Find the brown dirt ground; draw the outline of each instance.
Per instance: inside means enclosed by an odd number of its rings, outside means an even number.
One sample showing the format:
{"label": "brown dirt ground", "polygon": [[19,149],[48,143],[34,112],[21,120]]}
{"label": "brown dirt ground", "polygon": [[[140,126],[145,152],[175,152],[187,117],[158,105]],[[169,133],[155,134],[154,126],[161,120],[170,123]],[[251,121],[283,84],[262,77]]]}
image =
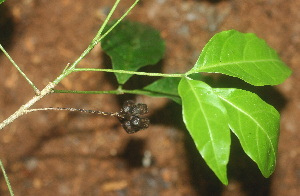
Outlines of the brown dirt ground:
{"label": "brown dirt ground", "polygon": [[[192,68],[205,44],[215,33],[225,30],[234,29],[244,32],[253,32],[267,41],[269,45],[277,51],[283,60],[293,71],[292,76],[279,86],[261,89],[261,94],[269,103],[273,103],[281,112],[281,131],[277,169],[269,179],[264,179],[255,164],[246,157],[233,136],[233,147],[228,168],[229,186],[223,186],[201,159],[183,125],[179,106],[165,99],[136,96],[54,94],[46,97],[36,104],[35,107],[71,107],[109,111],[117,111],[125,99],[131,98],[149,105],[152,125],[146,130],[133,135],[126,134],[116,119],[109,117],[60,111],[31,113],[21,117],[1,131],[0,144],[0,157],[4,164],[15,195],[131,195],[167,196],[196,195],[254,195],[295,196],[300,194],[300,122],[299,76],[300,48],[300,0],[238,0],[218,1],[184,0],[142,0],[127,18],[148,24],[159,30],[168,45],[164,60],[153,69],[147,71],[161,71],[165,73],[184,72]],[[89,44],[113,3],[109,0],[91,0],[87,1],[75,0],[47,1],[25,0],[7,0],[0,8],[0,32],[1,42],[15,61],[40,90],[57,77],[68,63],[72,63]],[[33,90],[3,54],[0,54],[0,119],[5,119],[34,96]],[[116,85],[112,74],[96,73],[87,72],[72,74],[61,82],[55,89],[84,90],[105,90],[114,89]],[[80,67],[106,67],[107,58],[98,46],[80,63]],[[121,1],[113,18],[118,18],[131,4],[133,0]],[[9,195],[4,179],[0,176],[0,196]],[[147,168],[141,163],[149,157],[152,164]],[[130,84],[134,87],[140,87],[134,78]]]}

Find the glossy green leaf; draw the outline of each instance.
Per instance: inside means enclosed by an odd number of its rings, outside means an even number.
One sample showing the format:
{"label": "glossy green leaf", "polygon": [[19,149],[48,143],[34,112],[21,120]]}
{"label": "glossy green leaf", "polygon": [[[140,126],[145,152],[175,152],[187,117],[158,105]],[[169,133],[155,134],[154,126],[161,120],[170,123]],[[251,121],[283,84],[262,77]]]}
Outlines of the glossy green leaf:
{"label": "glossy green leaf", "polygon": [[[164,40],[160,37],[160,33],[156,30],[151,27],[145,25],[137,22],[129,21],[122,21],[101,41],[101,45],[103,49],[110,57],[112,61],[113,69],[122,70],[137,71],[138,69],[147,65],[153,65],[157,63],[161,58],[162,60],[165,50],[165,44]],[[115,73],[119,84],[123,84],[133,75],[129,74],[125,74]],[[107,25],[104,31],[108,30],[116,21]]]}
{"label": "glossy green leaf", "polygon": [[202,81],[193,80],[186,78],[182,78],[179,85],[178,89],[182,102],[183,119],[185,124],[195,143],[198,150],[208,165],[214,172],[224,185],[228,185],[227,172],[227,165],[229,157],[231,140],[230,135],[230,131],[228,125],[228,118],[226,109],[220,99],[213,91],[211,87]]}
{"label": "glossy green leaf", "polygon": [[239,139],[243,149],[252,160],[256,162],[264,177],[269,177],[273,172],[275,168],[277,155],[279,134],[280,122],[280,116],[276,109],[262,100],[255,94],[244,90],[236,89],[214,89],[214,91],[222,101],[227,111],[229,118],[229,124],[230,128],[236,135]]}
{"label": "glossy green leaf", "polygon": [[[159,97],[164,97],[172,99],[172,100],[181,105],[181,99],[178,93],[178,86],[181,79],[182,78],[169,77],[167,78],[162,78],[156,81],[142,89],[147,91],[151,94],[147,94],[148,96]],[[193,74],[189,75],[189,78],[191,78],[195,80],[207,81],[211,81],[213,79],[209,76],[204,76],[198,73]]]}
{"label": "glossy green leaf", "polygon": [[178,90],[178,86],[181,79],[182,78],[174,78],[169,77],[171,78],[162,78],[143,88],[145,90],[146,90],[153,93],[149,95],[155,97],[164,97],[169,98],[175,101],[176,103],[181,104],[181,98],[179,97]]}
{"label": "glossy green leaf", "polygon": [[0,0],[0,4],[4,2],[6,0]]}
{"label": "glossy green leaf", "polygon": [[264,40],[258,38],[255,34],[251,33],[244,34],[234,30],[224,31],[215,35],[205,46],[198,60],[195,65],[187,74],[198,72],[213,72],[222,73],[231,76],[237,77],[253,85],[259,86],[268,85],[274,85],[281,84],[285,79],[291,75],[292,70],[285,65],[281,60],[276,51],[269,47]]}

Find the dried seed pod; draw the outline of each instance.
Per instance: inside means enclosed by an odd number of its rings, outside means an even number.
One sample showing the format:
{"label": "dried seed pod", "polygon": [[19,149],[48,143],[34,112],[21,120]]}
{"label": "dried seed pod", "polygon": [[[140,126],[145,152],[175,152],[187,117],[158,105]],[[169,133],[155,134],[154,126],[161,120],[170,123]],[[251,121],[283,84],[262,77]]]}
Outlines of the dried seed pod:
{"label": "dried seed pod", "polygon": [[148,118],[139,117],[139,115],[142,115],[148,113],[148,108],[146,104],[140,104],[142,103],[135,104],[134,101],[130,100],[127,100],[123,105],[123,107],[117,116],[126,132],[130,134],[133,133],[135,133],[141,130],[143,130],[149,127],[150,121]]}

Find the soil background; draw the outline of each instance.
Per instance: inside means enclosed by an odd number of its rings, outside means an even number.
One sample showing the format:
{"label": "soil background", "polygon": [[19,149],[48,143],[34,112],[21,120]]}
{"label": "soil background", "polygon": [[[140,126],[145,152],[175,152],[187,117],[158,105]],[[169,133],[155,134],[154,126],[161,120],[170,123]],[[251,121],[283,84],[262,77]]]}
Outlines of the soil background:
{"label": "soil background", "polygon": [[[268,179],[264,178],[257,167],[243,152],[236,138],[232,134],[232,149],[228,169],[229,186],[222,185],[200,156],[184,126],[181,115],[181,107],[168,99],[126,95],[94,95],[54,94],[47,96],[33,106],[37,108],[42,107],[70,107],[108,111],[118,111],[124,100],[131,99],[148,104],[151,125],[148,129],[132,135],[126,133],[115,118],[90,114],[61,111],[42,111],[24,115],[2,130],[0,136],[0,157],[3,162],[14,192],[15,196],[34,195],[81,195],[156,196],[206,195],[239,196],[250,195],[295,196],[300,194],[300,92],[300,54],[300,0],[230,0],[226,1],[176,0],[141,0],[127,18],[147,24],[159,30],[166,42],[167,50],[164,58],[158,65],[146,67],[143,71],[170,73],[184,73],[192,68],[208,40],[216,33],[224,30],[235,29],[244,33],[251,32],[263,39],[278,52],[283,61],[293,70],[293,74],[282,84],[274,87],[244,88],[258,93],[263,99],[277,108],[281,114],[281,131],[277,164],[274,174]],[[19,66],[40,90],[59,75],[68,63],[73,63],[86,48],[98,30],[114,2],[109,0],[62,0],[58,1],[34,0],[8,0],[0,6],[0,42]],[[0,120],[4,120],[35,95],[32,88],[5,56],[0,53]],[[113,74],[87,72],[70,74],[55,89],[78,90],[114,90],[117,85]],[[79,67],[106,68],[110,66],[108,58],[102,51],[100,46],[96,46],[88,56],[80,62]],[[154,78],[133,77],[129,82],[128,88],[139,88],[153,81]],[[133,4],[132,0],[123,0],[119,5],[113,17],[118,18]],[[216,80],[224,86],[237,86],[237,81],[221,77]],[[5,182],[1,174],[0,179],[0,196],[10,195]]]}

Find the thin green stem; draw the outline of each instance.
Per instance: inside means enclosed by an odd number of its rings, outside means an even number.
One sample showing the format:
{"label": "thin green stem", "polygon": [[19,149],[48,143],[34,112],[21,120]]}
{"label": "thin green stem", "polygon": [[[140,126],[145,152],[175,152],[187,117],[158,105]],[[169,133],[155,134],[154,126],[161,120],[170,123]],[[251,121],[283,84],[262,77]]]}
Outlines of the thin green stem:
{"label": "thin green stem", "polygon": [[1,160],[0,158],[0,166],[2,170],[5,180],[9,190],[11,196],[14,196],[11,186],[9,180],[5,171],[5,169]]}
{"label": "thin green stem", "polygon": [[97,40],[97,43],[99,43],[110,31],[114,29],[114,27],[120,23],[128,14],[135,6],[139,1],[140,0],[136,0],[134,4],[126,11],[128,12],[125,12],[121,18],[117,20],[117,21],[106,33],[101,36],[99,40]]}
{"label": "thin green stem", "polygon": [[53,81],[54,84],[58,84],[61,80],[71,73],[73,72],[73,70],[82,59],[91,51],[98,42],[97,41],[101,35],[102,32],[109,20],[115,10],[117,6],[120,1],[121,0],[117,0],[112,8],[110,12],[106,18],[104,22],[101,26],[99,30],[94,38],[87,48],[73,64],[63,71],[63,73]]}
{"label": "thin green stem", "polygon": [[36,92],[39,92],[38,88],[34,85],[31,81],[18,66],[6,51],[2,46],[0,43],[0,48],[6,56],[16,68],[23,76],[33,88],[36,93],[37,95],[38,93]]}
{"label": "thin green stem", "polygon": [[102,33],[109,20],[114,12],[117,6],[120,1],[121,0],[117,0],[116,2],[109,13],[104,22],[100,28],[98,32],[94,38],[91,44],[95,44],[94,45],[93,47],[99,43],[100,42],[97,42],[101,36]]}
{"label": "thin green stem", "polygon": [[82,94],[124,94],[123,92],[117,89],[118,90],[104,91],[80,91],[64,90],[57,90],[53,89],[53,93],[67,93]]}
{"label": "thin green stem", "polygon": [[131,74],[138,75],[153,76],[170,77],[185,77],[185,74],[170,74],[156,73],[140,72],[132,71],[122,70],[106,69],[89,68],[76,68],[72,71],[74,72],[87,71],[96,71],[111,72],[116,73]]}
{"label": "thin green stem", "polygon": [[[36,96],[34,97],[28,102],[24,105],[21,106],[19,110],[18,110],[13,114],[1,123],[0,124],[0,130],[2,129],[9,124],[19,117],[24,114],[26,114],[28,108],[32,106],[32,105],[43,97],[48,94],[53,93],[53,88],[64,78],[68,75],[73,72],[76,66],[93,48],[102,38],[101,39],[101,34],[111,16],[115,10],[120,0],[117,0],[113,7],[108,16],[99,30],[97,34],[93,40],[88,47],[73,64],[69,66],[69,64],[66,66],[61,75],[56,78],[53,82],[48,85],[41,91],[38,90],[35,86],[26,76],[14,62],[7,53],[1,45],[0,46],[1,49],[16,67],[20,72],[33,87],[35,90]],[[113,91],[106,91],[106,93],[117,94],[121,94],[125,92],[122,88],[118,88],[117,90]],[[135,1],[135,2],[129,9],[121,18],[122,19],[126,16],[133,7],[137,4],[138,0]],[[109,31],[104,34],[104,35],[108,35],[107,34],[111,29]],[[156,76],[160,76],[157,73]],[[87,92],[84,93],[88,94]],[[150,74],[145,74],[148,75]]]}
{"label": "thin green stem", "polygon": [[104,22],[100,28],[98,32],[88,47],[80,56],[71,66],[64,70],[64,72],[53,81],[54,84],[58,84],[61,80],[74,71],[75,68],[80,61],[94,48],[94,46],[98,44],[114,27],[127,15],[138,2],[140,0],[136,0],[135,2],[121,18],[117,21],[115,25],[110,28],[102,37],[101,34],[112,15],[120,1],[121,0],[117,0],[114,5]]}
{"label": "thin green stem", "polygon": [[117,88],[119,89],[108,91],[79,91],[61,90],[53,90],[53,93],[67,93],[84,94],[118,94],[116,95],[123,94],[136,94],[140,95],[155,96],[161,96],[161,97],[165,96],[169,96],[180,97],[177,95],[164,93],[154,92],[146,90],[141,89],[129,90],[124,89],[120,88]]}

